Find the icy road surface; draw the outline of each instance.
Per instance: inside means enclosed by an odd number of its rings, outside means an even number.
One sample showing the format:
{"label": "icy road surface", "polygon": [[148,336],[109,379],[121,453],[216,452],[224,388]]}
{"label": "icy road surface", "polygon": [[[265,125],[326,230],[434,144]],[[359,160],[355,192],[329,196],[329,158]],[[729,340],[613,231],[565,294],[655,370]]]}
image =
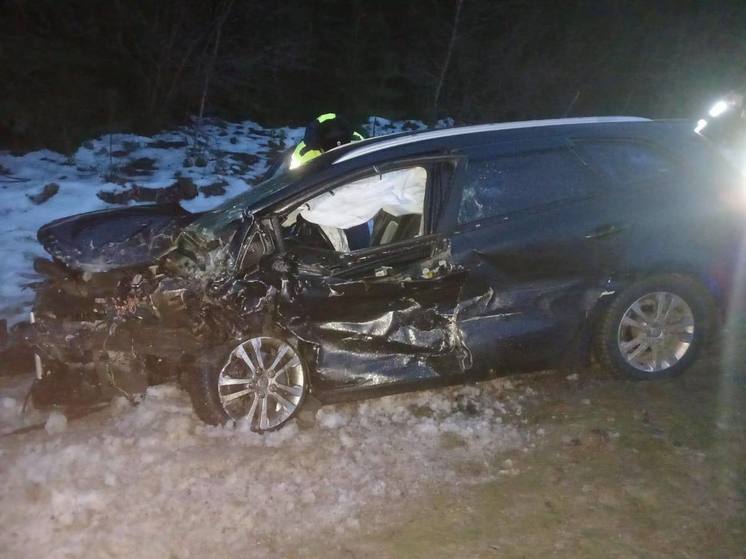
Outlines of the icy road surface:
{"label": "icy road surface", "polygon": [[0,437],[0,548],[4,557],[153,557],[283,557],[303,550],[303,542],[337,538],[384,522],[392,510],[441,485],[454,489],[514,474],[509,460],[503,469],[489,468],[506,451],[533,447],[540,438],[522,425],[523,404],[535,393],[505,380],[471,386],[443,389],[320,408],[314,424],[301,426],[295,421],[279,431],[261,436],[241,426],[236,429],[207,427],[195,417],[186,393],[169,384],[150,388],[143,402],[134,407],[122,399],[107,409],[67,423],[59,411],[47,416],[36,412],[25,418],[21,415],[22,389],[16,376],[0,392],[0,417],[4,433],[36,420],[46,426],[32,431]]}

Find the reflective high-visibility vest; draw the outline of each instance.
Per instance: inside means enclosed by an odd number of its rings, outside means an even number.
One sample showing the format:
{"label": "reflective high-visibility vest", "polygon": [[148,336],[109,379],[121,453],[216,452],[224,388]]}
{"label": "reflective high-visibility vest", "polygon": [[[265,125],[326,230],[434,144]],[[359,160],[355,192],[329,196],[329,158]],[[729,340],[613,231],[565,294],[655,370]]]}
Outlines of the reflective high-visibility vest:
{"label": "reflective high-visibility vest", "polygon": [[291,157],[289,169],[294,169],[317,157],[323,153],[321,150],[314,150],[309,148],[302,140],[296,147]]}
{"label": "reflective high-visibility vest", "polygon": [[[323,150],[316,150],[312,149],[306,145],[305,141],[301,141],[296,147],[291,157],[289,168],[293,169],[297,168],[324,153]],[[316,118],[317,122],[322,123],[328,120],[336,118],[336,113],[326,113]],[[352,134],[352,141],[358,141],[365,138],[358,132],[354,131]]]}

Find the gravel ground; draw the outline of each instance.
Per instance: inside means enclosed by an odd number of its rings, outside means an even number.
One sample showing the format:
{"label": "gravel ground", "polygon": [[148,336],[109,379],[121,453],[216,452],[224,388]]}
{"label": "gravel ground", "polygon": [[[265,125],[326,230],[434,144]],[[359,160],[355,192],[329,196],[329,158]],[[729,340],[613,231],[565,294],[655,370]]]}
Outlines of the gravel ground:
{"label": "gravel ground", "polygon": [[489,472],[501,471],[508,462],[513,474],[463,488],[441,486],[404,508],[393,507],[387,527],[370,529],[297,552],[296,557],[450,558],[455,557],[517,559],[537,557],[577,559],[592,558],[633,558],[734,559],[746,556],[746,362],[741,351],[722,360],[716,351],[681,378],[662,382],[646,383],[618,381],[597,370],[570,376],[557,372],[533,376],[525,380],[539,395],[526,406],[524,429],[542,434],[541,442],[527,452],[517,449],[496,455],[488,467]]}

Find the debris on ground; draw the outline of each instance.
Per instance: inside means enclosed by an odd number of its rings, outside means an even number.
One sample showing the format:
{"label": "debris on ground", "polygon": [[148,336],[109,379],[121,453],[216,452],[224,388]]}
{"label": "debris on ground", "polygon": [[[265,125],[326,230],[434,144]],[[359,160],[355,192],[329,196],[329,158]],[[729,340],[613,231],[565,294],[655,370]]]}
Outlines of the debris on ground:
{"label": "debris on ground", "polygon": [[36,194],[27,194],[28,198],[36,205],[42,204],[50,199],[56,195],[59,191],[60,186],[56,183],[48,183],[43,187],[42,191]]}
{"label": "debris on ground", "polygon": [[182,200],[193,200],[198,194],[198,190],[193,181],[189,178],[181,177],[174,183],[167,187],[161,188],[150,188],[137,185],[131,185],[127,190],[113,191],[98,191],[97,196],[102,200],[110,204],[127,204],[131,202],[149,202],[159,204],[172,204],[177,203]]}
{"label": "debris on ground", "polygon": [[211,183],[211,184],[199,187],[199,190],[205,197],[220,196],[224,195],[226,192],[226,186],[228,186],[228,182],[221,180]]}

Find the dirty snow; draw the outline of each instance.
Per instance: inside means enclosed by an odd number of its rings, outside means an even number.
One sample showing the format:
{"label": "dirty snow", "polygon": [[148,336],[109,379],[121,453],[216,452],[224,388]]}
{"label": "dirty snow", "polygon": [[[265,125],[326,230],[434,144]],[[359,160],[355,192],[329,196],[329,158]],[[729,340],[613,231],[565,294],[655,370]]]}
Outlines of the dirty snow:
{"label": "dirty snow", "polygon": [[0,437],[5,434],[36,425],[43,425],[46,420],[46,415],[29,407],[24,408],[24,403],[33,378],[31,372],[27,376],[20,378],[4,378],[0,375]]}
{"label": "dirty snow", "polygon": [[67,417],[61,412],[56,410],[51,412],[46,421],[44,427],[48,434],[57,434],[61,433],[65,431],[67,426]]}
{"label": "dirty snow", "polygon": [[14,505],[0,507],[0,547],[5,557],[248,557],[287,556],[309,538],[317,541],[374,527],[388,518],[393,507],[436,487],[453,489],[493,478],[515,475],[518,471],[505,452],[534,445],[532,433],[522,425],[522,406],[532,393],[506,380],[397,396],[320,408],[313,424],[294,422],[276,432],[258,436],[243,425],[220,428],[206,426],[196,419],[187,396],[175,385],[151,387],[142,403],[134,407],[122,399],[108,409],[68,423],[55,411],[37,431],[0,437],[0,494],[3,502]]}

